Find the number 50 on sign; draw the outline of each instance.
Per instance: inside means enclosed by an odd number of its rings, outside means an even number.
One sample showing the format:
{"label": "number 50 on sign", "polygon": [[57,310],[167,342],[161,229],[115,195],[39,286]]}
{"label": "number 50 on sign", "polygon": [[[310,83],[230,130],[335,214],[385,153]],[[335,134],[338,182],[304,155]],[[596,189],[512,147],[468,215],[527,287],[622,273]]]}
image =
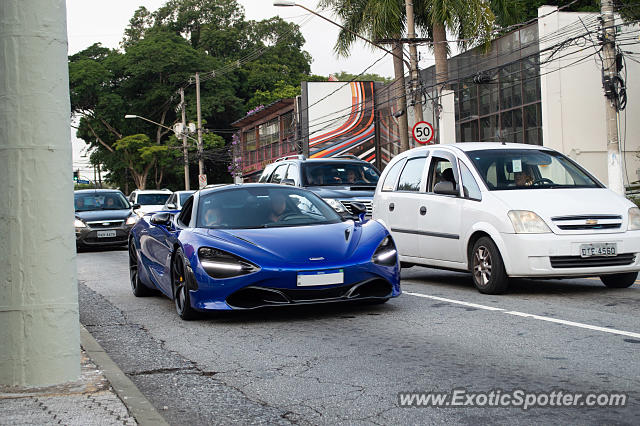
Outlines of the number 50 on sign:
{"label": "number 50 on sign", "polygon": [[434,133],[433,128],[431,124],[425,121],[420,121],[415,124],[413,128],[413,137],[418,143],[422,144],[426,144],[430,142],[433,138]]}

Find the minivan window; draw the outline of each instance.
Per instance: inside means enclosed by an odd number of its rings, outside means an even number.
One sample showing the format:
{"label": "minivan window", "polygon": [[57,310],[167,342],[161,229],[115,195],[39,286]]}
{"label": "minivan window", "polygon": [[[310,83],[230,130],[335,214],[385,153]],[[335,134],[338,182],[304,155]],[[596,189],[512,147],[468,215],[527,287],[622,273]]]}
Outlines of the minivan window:
{"label": "minivan window", "polygon": [[415,158],[408,160],[400,176],[398,184],[398,191],[410,191],[415,192],[419,191],[420,185],[422,180],[422,176],[426,160],[425,156],[420,158]]}
{"label": "minivan window", "polygon": [[466,152],[487,186],[491,190],[535,189],[544,188],[601,188],[600,184],[583,169],[571,160],[558,152],[534,149],[497,149],[493,150],[480,150]]}
{"label": "minivan window", "polygon": [[284,177],[286,172],[287,167],[288,165],[287,164],[283,164],[283,165],[278,166],[271,177],[270,182],[273,183],[280,183]]}
{"label": "minivan window", "polygon": [[460,161],[459,163],[463,187],[464,197],[474,200],[482,200],[480,189],[471,172],[464,163]]}
{"label": "minivan window", "polygon": [[433,192],[436,184],[440,182],[447,181],[453,183],[453,187],[457,189],[457,178],[456,178],[452,163],[448,159],[433,157],[432,164],[430,172],[430,178],[428,184],[427,192]]}
{"label": "minivan window", "polygon": [[397,161],[392,167],[387,174],[383,183],[382,191],[394,191],[394,186],[399,174],[402,169],[403,161]]}

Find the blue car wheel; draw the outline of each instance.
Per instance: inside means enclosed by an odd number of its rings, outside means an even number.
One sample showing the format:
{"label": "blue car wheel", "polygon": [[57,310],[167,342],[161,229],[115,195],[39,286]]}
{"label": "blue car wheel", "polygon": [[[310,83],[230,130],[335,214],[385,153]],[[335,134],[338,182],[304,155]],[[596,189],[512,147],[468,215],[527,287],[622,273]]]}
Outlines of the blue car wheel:
{"label": "blue car wheel", "polygon": [[172,282],[174,302],[176,307],[176,310],[181,319],[186,320],[191,320],[197,318],[197,312],[192,308],[191,303],[188,284],[190,277],[189,277],[184,255],[182,249],[178,248],[173,258],[172,267]]}
{"label": "blue car wheel", "polygon": [[145,297],[151,295],[153,291],[142,283],[139,276],[139,265],[137,253],[133,239],[130,239],[129,246],[129,260],[130,282],[133,294],[137,297]]}

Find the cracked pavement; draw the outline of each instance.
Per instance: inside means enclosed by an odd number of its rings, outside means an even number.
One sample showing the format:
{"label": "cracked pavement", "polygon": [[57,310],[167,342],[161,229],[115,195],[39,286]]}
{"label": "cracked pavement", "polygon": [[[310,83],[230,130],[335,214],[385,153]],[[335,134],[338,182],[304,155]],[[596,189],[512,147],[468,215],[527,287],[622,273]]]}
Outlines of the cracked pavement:
{"label": "cracked pavement", "polygon": [[[290,424],[381,424],[576,423],[636,424],[640,422],[638,353],[640,345],[611,335],[497,315],[491,312],[404,295],[383,305],[322,305],[206,315],[198,321],[184,322],[177,317],[172,301],[163,296],[135,298],[129,288],[126,250],[79,253],[78,259],[81,322],[171,425],[247,423]],[[639,331],[638,311],[640,290],[636,287],[616,293],[583,279],[574,284],[557,281],[547,284],[518,283],[513,294],[501,297],[477,294],[466,275],[415,268],[403,271],[403,289],[480,303],[499,305],[541,315],[553,315],[597,324],[605,322],[626,330]],[[617,408],[542,408],[525,411],[513,408],[399,408],[397,393],[403,391],[448,391],[462,387],[475,391],[521,388],[539,392],[560,388],[575,391],[630,391],[629,406]]]}

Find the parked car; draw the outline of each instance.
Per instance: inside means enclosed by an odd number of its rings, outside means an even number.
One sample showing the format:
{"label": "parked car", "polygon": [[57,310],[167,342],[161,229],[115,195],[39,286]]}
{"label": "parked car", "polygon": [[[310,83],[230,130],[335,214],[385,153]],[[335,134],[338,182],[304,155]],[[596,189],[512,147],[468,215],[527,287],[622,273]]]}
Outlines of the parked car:
{"label": "parked car", "polygon": [[315,193],[326,201],[339,213],[354,213],[352,206],[355,202],[364,204],[367,208],[367,216],[371,216],[372,199],[379,176],[379,171],[369,163],[351,155],[316,159],[309,159],[301,155],[296,155],[282,158],[266,166],[259,179],[260,183],[271,183],[286,184],[307,189]]}
{"label": "parked car", "polygon": [[[345,219],[312,192],[303,189],[279,185],[254,184],[230,185],[200,190],[187,200],[180,213],[162,212],[144,216],[132,230],[129,245],[129,263],[131,286],[135,296],[144,296],[155,288],[174,300],[177,312],[182,319],[192,319],[199,311],[252,309],[262,307],[348,301],[384,302],[400,294],[399,269],[394,243],[385,227],[375,221]],[[363,218],[365,206],[357,204],[353,207]]]}
{"label": "parked car", "polygon": [[181,191],[176,191],[172,193],[163,206],[161,210],[181,210],[185,202],[196,190],[183,190]]}
{"label": "parked car", "polygon": [[485,143],[464,143],[414,148],[395,157],[384,170],[376,190],[373,217],[388,227],[396,242],[402,265],[417,264],[432,267],[472,272],[473,282],[480,292],[492,294],[505,292],[510,277],[557,278],[598,276],[607,287],[629,287],[635,282],[640,266],[640,210],[631,202],[610,190],[574,161],[558,152],[544,147],[519,144]]}
{"label": "parked car", "polygon": [[172,193],[169,189],[162,189],[160,190],[134,190],[129,196],[129,200],[132,205],[139,205],[135,212],[140,216],[148,213],[162,210],[164,205]]}
{"label": "parked car", "polygon": [[75,225],[76,243],[78,247],[89,246],[101,246],[124,245],[128,242],[129,231],[137,221],[138,217],[133,211],[132,207],[123,194],[119,190],[101,189],[88,189],[74,191],[75,217]]}

